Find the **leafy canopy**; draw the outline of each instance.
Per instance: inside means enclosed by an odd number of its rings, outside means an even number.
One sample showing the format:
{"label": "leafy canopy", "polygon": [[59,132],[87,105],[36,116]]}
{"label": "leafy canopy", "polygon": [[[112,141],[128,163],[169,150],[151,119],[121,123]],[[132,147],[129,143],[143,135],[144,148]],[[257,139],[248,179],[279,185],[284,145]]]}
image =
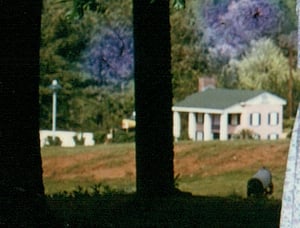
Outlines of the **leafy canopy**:
{"label": "leafy canopy", "polygon": [[236,1],[230,0],[225,1],[218,1],[214,3],[212,2],[202,7],[200,12],[201,18],[204,22],[204,34],[203,41],[208,47],[208,51],[211,61],[218,61],[224,64],[228,62],[232,58],[240,57],[249,46],[251,41],[267,36],[271,37],[279,33],[282,29],[283,13],[276,3],[269,0],[254,0],[250,1],[246,0],[240,0]]}
{"label": "leafy canopy", "polygon": [[289,69],[287,61],[282,52],[275,44],[271,39],[267,38],[263,38],[256,41],[255,40],[251,42],[251,46],[249,51],[247,51],[240,61],[231,61],[230,66],[235,69],[238,76],[238,84],[240,88],[249,89],[262,89],[277,93],[279,95],[286,97],[286,87],[288,78]]}

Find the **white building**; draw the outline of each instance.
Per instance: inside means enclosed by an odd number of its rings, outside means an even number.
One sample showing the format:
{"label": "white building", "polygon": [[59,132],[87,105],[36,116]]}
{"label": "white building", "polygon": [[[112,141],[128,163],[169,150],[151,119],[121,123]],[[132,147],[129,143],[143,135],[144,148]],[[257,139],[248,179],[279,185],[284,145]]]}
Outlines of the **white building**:
{"label": "white building", "polygon": [[[62,147],[72,147],[76,146],[76,141],[75,143],[74,137],[77,136],[80,140],[83,136],[84,140],[84,145],[86,146],[90,146],[95,145],[94,137],[93,133],[89,132],[78,133],[71,131],[55,131],[55,136],[60,138],[59,139],[62,141]],[[52,137],[53,135],[53,131],[49,130],[40,130],[40,146],[43,147],[48,144],[49,144],[48,139],[48,137]]]}
{"label": "white building", "polygon": [[243,130],[247,129],[254,133],[256,138],[263,139],[277,139],[283,137],[283,106],[286,105],[286,101],[279,97],[266,91],[238,90],[214,88],[207,88],[206,90],[195,93],[187,97],[183,100],[177,103],[172,107],[174,124],[173,127],[174,138],[178,139],[181,134],[181,113],[188,113],[188,135],[191,140],[212,140],[214,139],[227,140],[238,134]]}

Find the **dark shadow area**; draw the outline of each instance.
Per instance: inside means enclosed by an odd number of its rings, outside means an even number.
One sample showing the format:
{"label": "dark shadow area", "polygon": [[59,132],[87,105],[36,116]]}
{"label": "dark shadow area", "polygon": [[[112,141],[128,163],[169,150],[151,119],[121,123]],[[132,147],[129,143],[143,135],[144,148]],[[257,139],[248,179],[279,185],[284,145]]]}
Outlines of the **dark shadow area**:
{"label": "dark shadow area", "polygon": [[279,227],[281,202],[278,200],[273,200],[265,198],[251,198],[245,199],[238,196],[220,197],[215,197],[184,195],[179,195],[161,198],[139,198],[134,194],[113,193],[107,192],[105,194],[84,192],[79,189],[71,194],[65,192],[47,197],[47,201],[53,216],[54,220],[48,222],[53,226],[55,221],[57,227],[232,227]]}

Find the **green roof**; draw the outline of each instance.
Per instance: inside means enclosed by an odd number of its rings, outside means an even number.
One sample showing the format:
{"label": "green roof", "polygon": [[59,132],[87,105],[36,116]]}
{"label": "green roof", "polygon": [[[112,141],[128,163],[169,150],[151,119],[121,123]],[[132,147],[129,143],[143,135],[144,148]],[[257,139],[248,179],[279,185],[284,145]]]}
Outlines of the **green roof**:
{"label": "green roof", "polygon": [[208,89],[202,92],[198,92],[191,95],[187,97],[183,100],[179,102],[174,105],[176,107],[184,107],[197,108],[220,109],[224,109],[239,103],[244,102],[257,96],[265,92],[261,90],[242,90],[230,89],[216,88],[214,89]]}

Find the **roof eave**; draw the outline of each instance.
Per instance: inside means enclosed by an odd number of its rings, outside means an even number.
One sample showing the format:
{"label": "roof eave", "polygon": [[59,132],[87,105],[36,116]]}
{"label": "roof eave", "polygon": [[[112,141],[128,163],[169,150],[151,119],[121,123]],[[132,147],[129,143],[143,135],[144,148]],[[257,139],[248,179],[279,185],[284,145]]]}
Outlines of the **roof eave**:
{"label": "roof eave", "polygon": [[200,113],[217,113],[215,114],[223,113],[225,109],[221,109],[205,108],[190,107],[174,106],[172,107],[172,111],[177,112],[184,112],[191,113],[189,112]]}

